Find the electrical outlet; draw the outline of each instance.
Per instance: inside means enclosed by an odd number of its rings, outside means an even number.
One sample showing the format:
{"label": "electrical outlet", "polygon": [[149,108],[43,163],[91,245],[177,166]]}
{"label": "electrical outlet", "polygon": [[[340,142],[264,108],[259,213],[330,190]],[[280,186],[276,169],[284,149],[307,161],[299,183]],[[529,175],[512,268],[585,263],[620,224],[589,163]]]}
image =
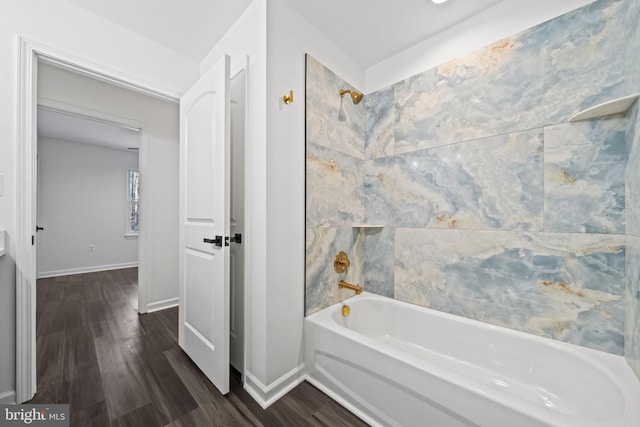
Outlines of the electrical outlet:
{"label": "electrical outlet", "polygon": [[91,244],[90,246],[89,244],[89,252],[95,252],[96,250],[96,249],[95,245]]}

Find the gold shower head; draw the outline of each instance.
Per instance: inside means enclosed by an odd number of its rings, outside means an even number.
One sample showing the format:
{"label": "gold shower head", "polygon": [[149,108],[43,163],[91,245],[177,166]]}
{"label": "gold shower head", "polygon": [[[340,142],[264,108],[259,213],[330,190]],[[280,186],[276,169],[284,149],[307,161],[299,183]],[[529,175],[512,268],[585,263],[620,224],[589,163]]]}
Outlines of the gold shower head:
{"label": "gold shower head", "polygon": [[349,93],[351,97],[353,104],[357,105],[357,104],[361,102],[363,95],[360,91],[355,91],[340,89],[339,93],[342,98],[345,94]]}

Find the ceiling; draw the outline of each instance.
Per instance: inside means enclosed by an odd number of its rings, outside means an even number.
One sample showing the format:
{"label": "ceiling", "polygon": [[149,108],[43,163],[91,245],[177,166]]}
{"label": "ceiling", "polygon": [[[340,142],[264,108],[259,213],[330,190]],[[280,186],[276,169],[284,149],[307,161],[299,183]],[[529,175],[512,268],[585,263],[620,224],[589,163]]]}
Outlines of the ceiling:
{"label": "ceiling", "polygon": [[73,3],[175,51],[198,62],[200,62],[223,35],[248,7],[253,0],[92,0],[68,0]]}
{"label": "ceiling", "polygon": [[37,130],[39,138],[47,138],[65,141],[95,145],[123,150],[127,150],[139,147],[139,131],[129,128],[102,121],[91,119],[76,115],[59,112],[42,108],[38,108]]}
{"label": "ceiling", "polygon": [[[469,18],[505,0],[452,0],[437,6],[430,0],[285,0],[365,68]],[[203,58],[248,6],[253,0],[69,0],[77,5],[159,43],[198,62]]]}
{"label": "ceiling", "polygon": [[286,0],[297,10],[338,45],[365,69],[391,56],[441,32],[503,1],[504,0],[453,0],[440,4],[435,4],[429,0]]}

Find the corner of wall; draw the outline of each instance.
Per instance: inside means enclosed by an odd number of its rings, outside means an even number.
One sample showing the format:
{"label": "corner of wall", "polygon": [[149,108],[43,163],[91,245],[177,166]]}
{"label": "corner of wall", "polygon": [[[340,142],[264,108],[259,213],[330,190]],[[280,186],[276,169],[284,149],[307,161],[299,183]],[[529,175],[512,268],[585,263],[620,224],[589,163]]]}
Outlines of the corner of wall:
{"label": "corner of wall", "polygon": [[305,380],[305,365],[301,364],[285,374],[267,386],[265,385],[248,370],[245,373],[245,379],[244,388],[263,409],[267,408],[298,385]]}

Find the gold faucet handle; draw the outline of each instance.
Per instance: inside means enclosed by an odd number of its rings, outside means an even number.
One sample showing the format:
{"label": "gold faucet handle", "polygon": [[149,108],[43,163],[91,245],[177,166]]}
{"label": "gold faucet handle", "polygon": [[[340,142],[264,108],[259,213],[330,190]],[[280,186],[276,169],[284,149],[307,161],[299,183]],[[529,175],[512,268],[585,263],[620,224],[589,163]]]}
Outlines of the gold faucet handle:
{"label": "gold faucet handle", "polygon": [[350,262],[347,255],[344,251],[341,251],[336,254],[334,261],[334,270],[339,274],[343,273],[347,273],[350,265]]}

